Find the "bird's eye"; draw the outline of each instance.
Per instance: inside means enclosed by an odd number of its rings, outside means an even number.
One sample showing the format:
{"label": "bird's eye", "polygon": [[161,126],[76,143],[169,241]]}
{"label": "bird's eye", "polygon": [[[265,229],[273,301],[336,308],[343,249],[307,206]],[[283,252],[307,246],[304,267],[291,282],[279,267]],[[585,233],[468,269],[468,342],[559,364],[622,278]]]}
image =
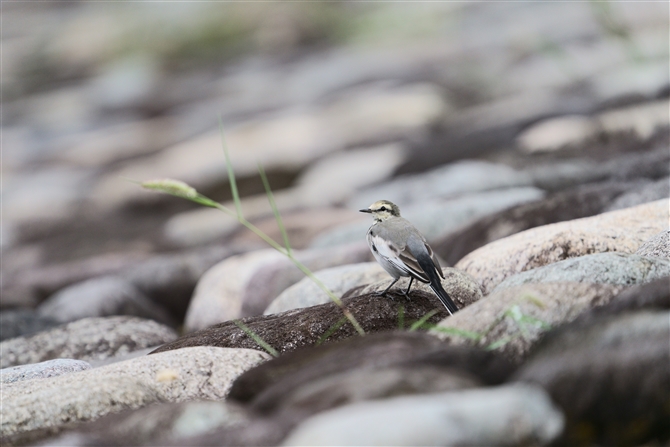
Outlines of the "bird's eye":
{"label": "bird's eye", "polygon": [[388,209],[384,206],[383,206],[379,209],[382,211],[386,211]]}

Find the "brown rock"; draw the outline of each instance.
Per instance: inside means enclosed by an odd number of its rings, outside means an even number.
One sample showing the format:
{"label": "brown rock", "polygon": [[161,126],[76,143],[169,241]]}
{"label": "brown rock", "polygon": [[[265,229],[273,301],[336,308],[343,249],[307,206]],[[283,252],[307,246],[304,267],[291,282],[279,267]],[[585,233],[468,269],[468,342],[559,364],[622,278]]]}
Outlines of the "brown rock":
{"label": "brown rock", "polygon": [[[264,316],[249,317],[241,320],[246,326],[268,344],[281,353],[292,351],[300,347],[314,345],[325,338],[330,342],[359,335],[344,316],[341,309],[331,302],[321,305]],[[412,322],[417,321],[433,310],[438,311],[428,319],[428,323],[436,322],[447,316],[447,312],[434,294],[427,294],[418,290],[411,292],[410,302],[401,296],[391,299],[393,293],[384,297],[373,295],[353,296],[342,300],[344,305],[351,313],[366,332],[379,332],[397,329],[401,324],[407,328]],[[234,321],[228,321],[184,336],[155,350],[159,352],[191,346],[241,347],[259,349],[259,344],[238,327]],[[328,336],[329,331],[333,332]]]}
{"label": "brown rock", "polygon": [[[464,272],[454,268],[448,267],[442,269],[445,279],[441,280],[443,287],[459,308],[466,307],[482,298],[482,291],[478,284],[471,276]],[[365,287],[354,289],[344,296],[348,296],[352,293],[361,294],[378,293],[383,291],[390,285],[393,280],[389,279],[365,286]],[[429,285],[414,280],[412,287],[412,292],[416,289],[428,294],[434,294]],[[409,278],[402,278],[393,286],[392,291],[406,290],[407,286],[409,282]]]}
{"label": "brown rock", "polygon": [[614,251],[634,253],[644,241],[668,226],[668,205],[666,199],[634,207],[571,221],[547,225],[522,232],[491,243],[471,253],[458,262],[456,267],[470,274],[480,282],[485,295],[508,276],[558,261],[587,254]]}

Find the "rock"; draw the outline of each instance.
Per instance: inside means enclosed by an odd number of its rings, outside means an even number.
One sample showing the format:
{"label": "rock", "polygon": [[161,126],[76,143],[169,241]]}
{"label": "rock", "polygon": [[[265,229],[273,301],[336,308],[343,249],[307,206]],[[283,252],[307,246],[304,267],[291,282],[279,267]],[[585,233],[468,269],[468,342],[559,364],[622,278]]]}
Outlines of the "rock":
{"label": "rock", "polygon": [[177,442],[181,439],[202,435],[216,430],[227,429],[247,424],[250,418],[246,411],[240,407],[224,401],[201,401],[170,403],[161,403],[138,409],[109,415],[82,427],[77,433],[87,438],[87,445],[98,445],[103,443],[117,445],[143,445],[148,443],[166,445]]}
{"label": "rock", "polygon": [[299,389],[303,383],[358,368],[374,367],[378,369],[412,359],[440,348],[440,343],[433,337],[421,332],[401,332],[397,331],[373,334],[325,344],[317,347],[310,347],[287,353],[244,373],[234,382],[228,397],[232,400],[244,403],[249,403],[266,390],[272,388],[289,392]]}
{"label": "rock", "polygon": [[[17,392],[9,395],[9,386],[3,386],[3,406],[0,411],[3,417],[0,426],[0,434],[4,442],[11,441],[12,437],[19,436],[24,432],[41,429],[54,428],[74,420],[92,420],[109,413],[145,406],[161,400],[156,391],[139,380],[127,377],[109,377],[102,381],[90,382],[83,388],[80,376],[81,372],[38,381],[19,382],[13,385],[29,383],[30,388],[23,388],[23,393]],[[55,384],[66,386],[62,388],[53,387]],[[65,381],[52,382],[59,379],[70,379]],[[11,404],[12,412],[7,408]],[[50,433],[55,435],[56,429]],[[47,387],[42,384],[48,382]]]}
{"label": "rock", "polygon": [[474,377],[461,371],[444,369],[427,365],[412,365],[411,367],[391,366],[380,369],[358,369],[315,379],[287,392],[278,391],[273,388],[263,393],[252,403],[251,408],[256,412],[278,414],[283,419],[295,423],[321,412],[337,407],[357,402],[388,398],[400,395],[413,394],[422,394],[461,390],[478,387],[481,383]]}
{"label": "rock", "polygon": [[[332,292],[338,297],[342,297],[344,293],[355,287],[378,281],[389,276],[377,262],[349,264],[313,272],[315,276]],[[294,309],[308,307],[329,302],[330,298],[311,278],[305,277],[297,283],[288,288],[272,301],[263,314],[267,315],[274,314]]]}
{"label": "rock", "polygon": [[138,358],[77,373],[36,381],[17,382],[3,387],[2,430],[3,436],[36,429],[58,426],[66,422],[93,420],[110,413],[125,409],[137,408],[155,402],[177,402],[195,399],[222,399],[227,393],[234,378],[244,371],[268,358],[266,354],[251,350],[224,349],[211,347],[198,347],[190,349]]}
{"label": "rock", "polygon": [[622,288],[608,285],[585,284],[564,282],[554,283],[534,284],[494,291],[490,295],[442,321],[430,333],[452,345],[470,345],[500,351],[508,358],[516,362],[524,358],[528,351],[540,338],[543,333],[558,324],[574,320],[578,316],[592,307],[602,305],[610,301]]}
{"label": "rock", "polygon": [[667,394],[661,391],[670,388],[668,341],[670,337],[670,313],[666,311],[643,311],[620,315],[612,315],[565,325],[548,334],[529,360],[516,374],[516,380],[538,384],[547,390],[566,416],[566,427],[561,440],[561,444],[638,445],[657,439],[667,439],[669,435],[667,421],[670,415],[667,403]]}
{"label": "rock", "polygon": [[151,347],[137,350],[127,353],[117,355],[99,360],[91,360],[90,362],[93,368],[98,368],[98,367],[121,362],[132,359],[144,356],[148,354],[156,348],[156,345]]}
{"label": "rock", "polygon": [[436,198],[451,198],[466,194],[508,188],[531,186],[531,178],[524,173],[504,165],[474,160],[464,160],[438,167],[422,174],[408,175],[397,178],[385,183],[368,188],[360,192],[348,204],[348,208],[359,209],[383,198],[390,200],[400,206],[401,210],[406,206]]}
{"label": "rock", "polygon": [[529,153],[557,151],[565,147],[573,147],[583,145],[593,138],[597,136],[599,129],[596,121],[592,118],[579,115],[568,115],[555,118],[551,118],[540,122],[523,131],[517,138],[517,143],[523,151]]}
{"label": "rock", "polygon": [[548,152],[570,147],[582,147],[603,134],[611,138],[616,134],[632,131],[639,138],[643,140],[650,138],[658,127],[667,126],[667,114],[663,115],[670,104],[666,101],[657,101],[649,103],[607,111],[593,117],[588,117],[580,115],[571,115],[548,119],[532,126],[521,133],[517,139],[518,144],[522,150],[529,153]]}
{"label": "rock", "polygon": [[611,211],[626,208],[661,199],[670,197],[670,177],[665,177],[652,182],[648,182],[639,186],[616,198],[604,211]]}
{"label": "rock", "polygon": [[228,235],[240,226],[239,222],[234,217],[226,215],[217,209],[211,208],[201,208],[175,214],[167,220],[163,228],[163,232],[166,239],[172,243],[184,247],[195,246],[215,241]]}
{"label": "rock", "polygon": [[23,173],[19,176],[15,176],[3,186],[3,209],[9,222],[16,225],[33,220],[53,220],[65,218],[72,213],[77,202],[83,198],[93,173],[87,169],[77,169],[70,167],[50,167]]}
{"label": "rock", "polygon": [[472,223],[466,224],[437,238],[431,246],[449,265],[454,265],[467,254],[491,242],[534,227],[590,216],[603,212],[608,205],[617,197],[638,183],[606,182],[594,184],[588,184],[552,194],[542,199],[518,205],[480,218]]}
{"label": "rock", "polygon": [[661,311],[670,309],[670,288],[668,287],[670,279],[664,278],[648,283],[629,287],[617,295],[608,303],[602,306],[597,306],[580,316],[576,321],[582,321],[585,325],[589,321],[608,315],[617,315],[627,312],[643,310]]}
{"label": "rock", "polygon": [[8,288],[19,290],[37,304],[59,290],[68,286],[94,277],[117,274],[125,269],[135,266],[149,256],[145,253],[136,250],[135,252],[111,253],[93,256],[83,259],[43,266],[40,262],[36,261],[23,268],[19,269],[7,278],[2,287],[4,300]]}
{"label": "rock", "polygon": [[317,415],[305,421],[289,434],[281,445],[365,445],[372,446],[395,445],[411,446],[420,445],[542,445],[550,442],[560,434],[563,427],[563,417],[543,390],[537,387],[516,385],[494,388],[469,390],[418,396],[406,396],[349,405]]}
{"label": "rock", "polygon": [[614,157],[610,157],[604,162],[592,161],[581,158],[564,161],[553,161],[542,164],[536,163],[525,171],[532,178],[531,183],[540,188],[551,191],[558,191],[570,187],[591,182],[637,180],[644,178],[655,179],[668,176],[670,172],[670,155],[667,150],[667,144],[655,145],[652,149],[640,152],[640,143],[636,139],[630,150],[634,152]]}
{"label": "rock", "polygon": [[[357,331],[344,317],[341,309],[332,302],[303,309],[296,309],[278,314],[245,318],[240,321],[274,349],[281,353],[291,351],[304,346],[310,346],[325,341],[333,341],[358,336]],[[342,300],[343,304],[366,332],[378,332],[396,329],[402,322],[407,327],[433,310],[438,310],[426,323],[437,322],[449,314],[434,295],[417,290],[411,293],[411,301],[399,300],[394,301],[389,298],[372,295],[353,296]],[[259,344],[238,327],[235,321],[227,321],[184,336],[159,348],[155,352],[161,352],[189,346],[201,346],[240,347],[258,349]]]}
{"label": "rock", "polygon": [[305,205],[322,206],[331,203],[338,203],[348,200],[354,192],[364,187],[386,180],[404,161],[407,155],[405,150],[400,144],[390,144],[381,146],[369,148],[349,150],[330,155],[310,165],[297,179],[297,189],[302,201]]}
{"label": "rock", "polygon": [[657,129],[662,129],[668,126],[668,110],[670,103],[669,99],[660,99],[660,100],[648,102],[627,107],[608,111],[601,113],[598,117],[600,125],[606,133],[612,134],[632,132],[641,140],[649,139]]}
{"label": "rock", "polygon": [[238,252],[235,247],[215,246],[198,249],[182,253],[161,255],[152,258],[123,272],[122,277],[132,284],[155,303],[169,310],[173,317],[179,321],[183,320],[197,282],[207,270],[217,263]]}
{"label": "rock", "polygon": [[[460,309],[466,307],[482,298],[482,292],[477,282],[469,275],[455,268],[446,267],[442,269],[445,279],[441,280],[443,287]],[[355,291],[357,294],[370,294],[383,292],[391,283],[393,279],[387,279],[368,285]],[[429,285],[414,280],[411,291],[416,289],[428,294],[434,294]],[[409,283],[409,278],[401,278],[388,293],[401,290],[406,290]]]}
{"label": "rock", "polygon": [[467,255],[456,264],[457,268],[471,275],[479,281],[485,295],[507,277],[521,272],[566,259],[592,253],[612,251],[635,252],[644,241],[668,226],[667,201],[662,200],[622,210],[605,213],[595,216],[533,228],[491,243]]}
{"label": "rock", "polygon": [[[198,245],[232,236],[233,241],[241,236],[246,244],[249,240],[257,245],[262,241],[256,234],[242,226],[234,217],[223,214],[220,210],[205,208],[180,213],[167,220],[164,229],[165,237],[172,242],[182,246]],[[324,229],[355,220],[363,220],[363,216],[349,210],[326,208],[312,208],[306,209],[301,189],[296,187],[289,187],[273,192],[274,198],[277,206],[281,211],[283,223],[288,233],[292,248],[307,248],[308,243],[302,241],[301,232],[306,231],[313,237]],[[283,240],[265,193],[244,197],[242,208],[244,217],[276,240]],[[234,202],[223,204],[231,209],[235,208]],[[257,183],[262,184],[259,177]]]}
{"label": "rock", "polygon": [[[530,187],[521,187],[497,191],[481,192],[447,200],[436,200],[422,201],[406,208],[401,208],[402,215],[416,226],[429,241],[450,230],[457,228],[482,216],[521,203],[539,199],[544,193],[538,189]],[[315,239],[311,245],[313,247],[328,247],[342,244],[358,239],[363,239],[369,227],[372,223],[369,219],[337,227],[324,233]],[[361,201],[357,209],[369,206],[373,202],[365,203]]]}
{"label": "rock", "polygon": [[[219,322],[250,315],[258,315],[284,290],[304,277],[303,273],[286,257],[273,249],[265,249],[231,257],[211,268],[199,281],[190,304],[186,317],[185,326],[186,331],[198,330]],[[333,250],[308,250],[294,253],[297,259],[313,271],[332,266],[367,260],[370,256],[368,246],[362,241],[358,244],[353,244]]]}
{"label": "rock", "polygon": [[90,86],[90,98],[101,108],[114,110],[125,109],[136,109],[144,106],[153,92],[158,88],[158,82],[160,77],[159,62],[149,55],[150,53],[143,54],[117,59],[103,68],[99,76],[93,80]]}
{"label": "rock", "polygon": [[54,327],[60,324],[55,319],[42,315],[31,309],[16,309],[14,310],[5,310],[0,313],[0,341],[22,336],[28,336]]}
{"label": "rock", "polygon": [[6,368],[0,370],[0,383],[11,383],[25,380],[46,378],[58,376],[64,374],[90,369],[91,365],[87,362],[79,360],[69,359],[56,359],[43,362]]}
{"label": "rock", "polygon": [[[258,160],[263,160],[265,171],[279,170],[296,172],[322,156],[343,148],[379,144],[420,134],[442,113],[444,106],[440,91],[434,86],[425,84],[394,86],[370,86],[340,95],[328,104],[296,107],[226,125],[226,142],[238,178],[256,175]],[[116,207],[148,196],[134,185],[119,184],[118,177],[138,179],[167,178],[180,179],[200,190],[215,186],[227,178],[225,160],[221,152],[222,138],[218,129],[163,150],[153,156],[129,163],[101,179],[93,192],[105,206]]]}
{"label": "rock", "polygon": [[176,338],[175,330],[150,320],[143,320],[135,317],[120,316],[116,317],[87,318],[48,330],[29,337],[20,337],[4,341],[0,345],[3,355],[0,361],[1,368],[30,363],[34,363],[57,358],[69,358],[89,361],[103,359],[168,342]]}
{"label": "rock", "polygon": [[127,315],[154,320],[173,327],[177,326],[175,320],[163,309],[150,300],[129,282],[117,277],[101,277],[82,282],[63,289],[52,296],[38,307],[38,312],[45,317],[53,318],[60,323],[66,323],[89,317],[101,317],[117,315]]}
{"label": "rock", "polygon": [[[426,333],[407,331],[395,331],[367,335],[311,348],[306,348],[285,354],[244,373],[234,383],[229,395],[229,399],[253,405],[256,411],[267,413],[279,413],[283,401],[288,397],[300,394],[306,384],[318,382],[323,379],[357,371],[379,372],[394,367],[400,368],[431,367],[459,373],[487,384],[500,384],[513,372],[512,366],[499,356],[492,353],[470,348],[447,346]],[[371,390],[376,388],[371,380]],[[320,404],[315,401],[312,406]]]}
{"label": "rock", "polygon": [[[304,210],[297,210],[286,213],[282,212],[282,220],[292,248],[301,250],[307,249],[318,235],[335,227],[357,221],[366,221],[370,218],[354,211],[341,208],[325,208],[314,207]],[[256,226],[273,239],[277,241],[283,240],[274,215],[253,221]],[[258,236],[246,228],[240,228],[230,241],[247,245],[259,241]]]}
{"label": "rock", "polygon": [[[44,248],[35,244],[13,244],[8,248],[2,247],[3,255],[7,260],[3,260],[3,280],[0,286],[0,294],[3,298],[0,301],[0,311],[10,309],[31,307],[35,307],[39,302],[39,297],[28,287],[23,286],[21,279],[22,274],[43,262],[44,254]],[[13,228],[10,233],[16,233]]]}
{"label": "rock", "polygon": [[325,107],[320,117],[324,139],[334,141],[342,140],[342,147],[350,147],[404,138],[416,137],[427,131],[429,126],[437,121],[445,111],[446,106],[441,89],[435,85],[423,83],[393,85],[383,81],[350,88]]}
{"label": "rock", "polygon": [[622,67],[614,70],[607,70],[597,75],[592,85],[595,89],[597,95],[602,102],[612,101],[622,97],[631,96],[641,96],[649,98],[655,97],[662,89],[667,87],[668,83],[667,76],[667,68],[665,61],[657,60],[648,60],[639,64],[626,64]]}
{"label": "rock", "polygon": [[495,287],[495,291],[524,284],[535,283],[560,282],[582,282],[598,284],[625,285],[639,284],[670,276],[670,260],[654,258],[648,258],[633,254],[611,252],[613,253],[599,253],[566,260],[533,269],[507,278]]}
{"label": "rock", "polygon": [[149,154],[175,143],[178,138],[182,137],[177,120],[173,117],[161,117],[112,125],[78,135],[66,149],[56,155],[57,158],[71,164],[90,167],[103,167],[122,160]]}

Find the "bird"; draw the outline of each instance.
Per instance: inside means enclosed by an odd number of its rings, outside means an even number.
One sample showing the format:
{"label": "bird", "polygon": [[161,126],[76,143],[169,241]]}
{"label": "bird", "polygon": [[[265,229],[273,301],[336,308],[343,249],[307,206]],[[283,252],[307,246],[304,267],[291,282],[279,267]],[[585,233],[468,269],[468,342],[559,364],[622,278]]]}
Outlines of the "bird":
{"label": "bird", "polygon": [[387,200],[379,200],[360,212],[371,214],[375,221],[368,231],[366,238],[373,255],[386,272],[395,279],[385,290],[377,295],[385,296],[391,287],[402,277],[411,277],[407,289],[402,294],[409,299],[408,295],[414,279],[428,284],[451,315],[459,310],[455,303],[443,288],[440,279],[444,277],[439,261],[423,235],[408,221],[401,216],[398,206]]}

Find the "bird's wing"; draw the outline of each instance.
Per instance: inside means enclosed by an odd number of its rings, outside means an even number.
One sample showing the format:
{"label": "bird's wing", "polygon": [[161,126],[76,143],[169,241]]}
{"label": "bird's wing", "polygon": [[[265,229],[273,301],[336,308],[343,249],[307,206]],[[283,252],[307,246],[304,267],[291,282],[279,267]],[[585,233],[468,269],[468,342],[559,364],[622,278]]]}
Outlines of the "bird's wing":
{"label": "bird's wing", "polygon": [[428,282],[428,277],[418,263],[415,257],[408,251],[406,247],[401,248],[388,239],[376,235],[374,236],[369,236],[369,240],[376,249],[379,256],[383,257],[387,261],[395,266],[398,270],[403,271],[412,276],[424,282]]}
{"label": "bird's wing", "polygon": [[444,275],[436,255],[423,236],[418,231],[408,237],[406,246],[403,252],[401,259],[407,264],[413,266],[415,270],[422,272],[422,276],[425,278],[425,282],[429,282],[430,275],[424,269],[428,268],[426,262],[420,263],[416,257],[423,256],[431,261],[440,278],[444,279]]}
{"label": "bird's wing", "polygon": [[419,264],[416,258],[407,247],[398,254],[398,257],[416,279],[426,283],[429,282],[429,279],[422,267]]}
{"label": "bird's wing", "polygon": [[432,260],[435,266],[439,276],[443,279],[445,278],[445,277],[440,264],[437,256],[433,251],[431,247],[426,243],[425,242],[425,246],[428,252],[428,253]]}

